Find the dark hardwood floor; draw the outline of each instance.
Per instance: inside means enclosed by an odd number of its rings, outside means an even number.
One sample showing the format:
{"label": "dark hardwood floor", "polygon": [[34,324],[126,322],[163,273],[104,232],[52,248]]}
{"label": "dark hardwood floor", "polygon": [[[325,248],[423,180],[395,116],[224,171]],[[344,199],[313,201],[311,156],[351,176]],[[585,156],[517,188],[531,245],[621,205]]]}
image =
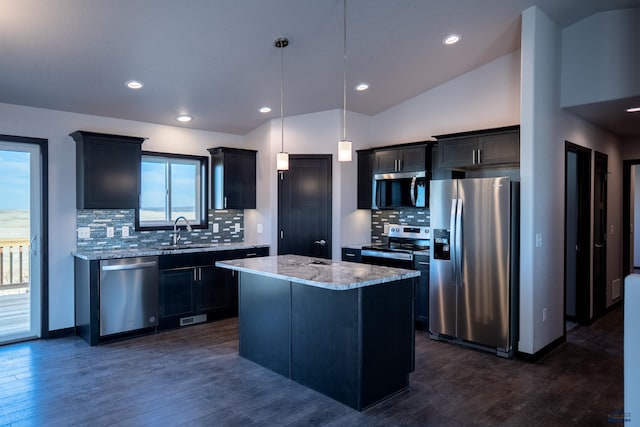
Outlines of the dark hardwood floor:
{"label": "dark hardwood floor", "polygon": [[230,426],[264,425],[383,426],[405,425],[418,426],[524,426],[613,425],[608,417],[623,410],[623,314],[621,306],[589,326],[579,326],[568,333],[567,342],[536,363],[502,359],[489,354],[429,340],[427,332],[416,330],[416,370],[411,376],[410,389],[361,413],[244,359],[238,357],[237,318],[91,347],[77,337],[34,341],[0,347],[0,425],[107,426],[183,425]]}

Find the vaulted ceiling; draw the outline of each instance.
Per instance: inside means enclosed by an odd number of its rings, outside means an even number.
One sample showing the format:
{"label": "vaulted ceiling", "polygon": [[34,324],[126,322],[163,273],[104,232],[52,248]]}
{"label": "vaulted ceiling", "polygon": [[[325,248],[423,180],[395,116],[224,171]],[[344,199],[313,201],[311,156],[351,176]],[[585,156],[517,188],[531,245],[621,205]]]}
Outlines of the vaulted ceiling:
{"label": "vaulted ceiling", "polygon": [[[281,52],[284,56],[284,108],[286,116],[341,108],[343,80],[343,0],[60,0],[0,0],[0,102],[243,135],[280,113]],[[521,12],[535,4],[563,28],[599,11],[640,6],[640,0],[347,0],[347,109],[367,115],[376,114],[519,48]],[[629,123],[627,118],[614,113],[609,105],[584,107],[583,115],[619,134],[631,132],[640,135],[640,124]],[[441,42],[448,33],[462,34],[461,43],[447,47]],[[283,52],[273,46],[277,37],[288,37],[290,44]],[[144,87],[136,92],[124,86],[131,78],[143,82]],[[175,121],[177,114],[193,115],[192,122],[183,125]],[[359,82],[367,82],[371,88],[359,93],[353,88]],[[271,113],[258,112],[263,105],[272,107]]]}

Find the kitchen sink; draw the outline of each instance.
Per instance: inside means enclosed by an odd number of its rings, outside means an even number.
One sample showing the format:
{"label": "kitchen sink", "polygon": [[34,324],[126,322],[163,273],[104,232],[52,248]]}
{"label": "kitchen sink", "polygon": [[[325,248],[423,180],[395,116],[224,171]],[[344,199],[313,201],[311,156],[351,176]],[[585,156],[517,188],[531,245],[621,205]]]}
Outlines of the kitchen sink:
{"label": "kitchen sink", "polygon": [[181,250],[188,249],[207,248],[215,246],[215,244],[209,243],[193,243],[191,244],[166,245],[153,246],[153,249],[162,250]]}

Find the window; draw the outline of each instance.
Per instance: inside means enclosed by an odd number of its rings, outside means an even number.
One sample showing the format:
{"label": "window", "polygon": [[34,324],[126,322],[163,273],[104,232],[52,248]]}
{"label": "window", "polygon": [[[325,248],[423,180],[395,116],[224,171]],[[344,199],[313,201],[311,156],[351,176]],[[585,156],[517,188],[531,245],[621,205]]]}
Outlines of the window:
{"label": "window", "polygon": [[181,216],[185,217],[193,228],[207,228],[207,169],[208,157],[177,155],[162,153],[143,152],[141,160],[140,206],[136,216],[136,229],[172,229],[175,219]]}

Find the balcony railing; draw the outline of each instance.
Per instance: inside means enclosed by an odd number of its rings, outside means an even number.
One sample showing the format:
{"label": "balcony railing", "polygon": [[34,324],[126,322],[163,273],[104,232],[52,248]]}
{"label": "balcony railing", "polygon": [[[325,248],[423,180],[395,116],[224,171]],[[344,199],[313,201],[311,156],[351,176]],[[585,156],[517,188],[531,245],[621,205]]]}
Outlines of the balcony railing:
{"label": "balcony railing", "polygon": [[14,242],[10,245],[0,245],[0,287],[12,285],[24,285],[29,283],[29,241],[23,242]]}

